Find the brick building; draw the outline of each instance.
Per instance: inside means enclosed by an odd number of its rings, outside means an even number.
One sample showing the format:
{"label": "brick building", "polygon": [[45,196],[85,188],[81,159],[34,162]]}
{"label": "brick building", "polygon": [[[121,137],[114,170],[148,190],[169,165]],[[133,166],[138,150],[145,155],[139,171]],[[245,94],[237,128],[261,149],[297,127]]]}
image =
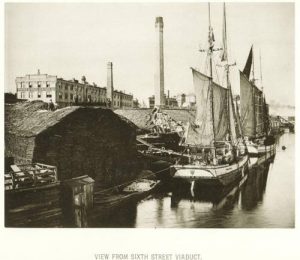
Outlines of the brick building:
{"label": "brick building", "polygon": [[[52,102],[57,104],[61,107],[63,107],[71,105],[90,104],[106,106],[109,104],[107,96],[107,91],[106,87],[100,87],[95,84],[89,84],[83,75],[81,82],[75,79],[67,80],[46,74],[41,74],[38,70],[38,74],[29,74],[23,77],[16,77],[17,97],[18,99],[29,100],[40,100],[46,102]],[[113,107],[118,108],[129,107],[129,108],[133,107],[133,95],[125,93],[121,91],[113,90],[114,99],[113,100]]]}

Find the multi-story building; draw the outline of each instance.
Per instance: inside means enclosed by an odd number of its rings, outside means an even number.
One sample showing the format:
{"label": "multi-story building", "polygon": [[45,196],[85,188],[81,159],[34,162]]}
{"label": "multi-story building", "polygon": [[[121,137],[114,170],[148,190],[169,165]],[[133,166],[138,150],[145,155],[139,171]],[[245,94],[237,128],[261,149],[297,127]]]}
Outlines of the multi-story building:
{"label": "multi-story building", "polygon": [[[165,102],[164,108],[178,108],[178,104],[176,98],[174,97],[167,97],[165,94],[164,98]],[[150,108],[154,108],[155,104],[155,97],[154,95],[150,97],[149,98],[149,106]]]}
{"label": "multi-story building", "polygon": [[178,103],[178,106],[182,108],[186,108],[191,109],[195,108],[196,104],[196,98],[194,94],[187,94],[187,95],[183,93],[184,94],[181,94],[177,95],[176,99]]}
{"label": "multi-story building", "polygon": [[127,107],[133,107],[133,96],[130,94],[126,94],[126,93],[122,91],[118,91],[114,90],[114,95],[113,101],[114,103],[114,107],[120,108]]}
{"label": "multi-story building", "polygon": [[[89,104],[107,106],[108,104],[106,87],[100,87],[95,84],[89,84],[83,75],[81,82],[75,79],[71,80],[67,80],[46,74],[40,74],[38,70],[38,73],[16,78],[17,96],[18,99],[29,100],[41,100],[45,102],[51,102],[51,101],[61,107],[72,105]],[[116,98],[114,101],[114,107],[118,108],[127,107],[133,107],[133,95],[124,93],[120,91],[114,90],[114,95]]]}
{"label": "multi-story building", "polygon": [[186,94],[182,93],[182,94],[177,95],[176,99],[179,107],[183,107],[184,103],[185,105],[186,99]]}
{"label": "multi-story building", "polygon": [[[174,97],[170,97],[168,92],[168,96],[165,95],[165,108],[180,108],[191,109],[195,109],[196,103],[196,98],[194,94],[180,94]],[[153,95],[154,96],[149,97],[149,106],[150,108],[154,108],[155,104],[155,96]]]}

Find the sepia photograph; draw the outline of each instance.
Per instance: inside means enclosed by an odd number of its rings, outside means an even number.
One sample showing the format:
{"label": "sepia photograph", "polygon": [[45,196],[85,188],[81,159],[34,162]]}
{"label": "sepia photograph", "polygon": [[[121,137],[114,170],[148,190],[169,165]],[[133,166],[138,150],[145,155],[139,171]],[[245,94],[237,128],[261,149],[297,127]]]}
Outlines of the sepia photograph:
{"label": "sepia photograph", "polygon": [[225,229],[274,228],[295,229],[295,4],[291,2],[224,2],[80,3],[4,3],[4,10],[4,184],[4,229],[41,228],[91,228],[95,230],[127,228]]}

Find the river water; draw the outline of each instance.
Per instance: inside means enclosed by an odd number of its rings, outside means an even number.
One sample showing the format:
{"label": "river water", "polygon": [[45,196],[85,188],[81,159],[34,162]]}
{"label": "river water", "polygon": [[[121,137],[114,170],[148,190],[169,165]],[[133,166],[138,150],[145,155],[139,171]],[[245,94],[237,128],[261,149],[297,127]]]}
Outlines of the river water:
{"label": "river water", "polygon": [[[178,186],[172,185],[140,202],[136,205],[130,205],[120,210],[105,223],[100,226],[113,227],[169,228],[173,227],[178,228],[294,228],[295,214],[295,196],[294,192],[295,178],[294,160],[295,144],[295,137],[293,133],[284,133],[277,141],[276,154],[274,159],[252,169],[248,174],[247,179],[241,187],[236,186],[223,191],[201,190],[196,193],[193,198],[188,190],[183,192]],[[286,146],[286,150],[282,150],[282,146]]]}

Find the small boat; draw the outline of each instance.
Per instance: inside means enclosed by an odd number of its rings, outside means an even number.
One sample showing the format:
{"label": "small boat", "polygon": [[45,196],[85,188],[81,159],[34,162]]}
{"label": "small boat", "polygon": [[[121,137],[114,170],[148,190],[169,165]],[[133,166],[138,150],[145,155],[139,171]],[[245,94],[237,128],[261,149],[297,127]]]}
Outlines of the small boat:
{"label": "small boat", "polygon": [[[209,75],[205,75],[192,67],[193,78],[196,96],[197,109],[195,122],[189,124],[187,131],[184,145],[189,156],[189,161],[186,165],[178,162],[170,168],[171,174],[174,179],[180,180],[191,183],[192,187],[196,183],[204,185],[225,186],[231,184],[236,181],[244,175],[248,165],[248,155],[246,152],[244,140],[238,126],[237,117],[234,105],[229,74],[229,67],[233,65],[228,63],[227,45],[226,38],[226,22],[225,3],[224,6],[223,50],[222,60],[227,80],[227,88],[222,87],[213,81],[212,57],[215,50],[214,45],[214,37],[212,27],[209,21],[209,47],[207,53],[209,60]],[[210,22],[210,4],[209,6],[209,20]]]}
{"label": "small boat", "polygon": [[139,179],[128,183],[124,184],[105,190],[95,191],[93,201],[94,199],[94,204],[90,217],[89,222],[91,226],[97,225],[97,222],[110,217],[112,213],[115,214],[117,210],[125,206],[133,205],[146,198],[159,187],[160,181],[155,180],[143,179]]}

